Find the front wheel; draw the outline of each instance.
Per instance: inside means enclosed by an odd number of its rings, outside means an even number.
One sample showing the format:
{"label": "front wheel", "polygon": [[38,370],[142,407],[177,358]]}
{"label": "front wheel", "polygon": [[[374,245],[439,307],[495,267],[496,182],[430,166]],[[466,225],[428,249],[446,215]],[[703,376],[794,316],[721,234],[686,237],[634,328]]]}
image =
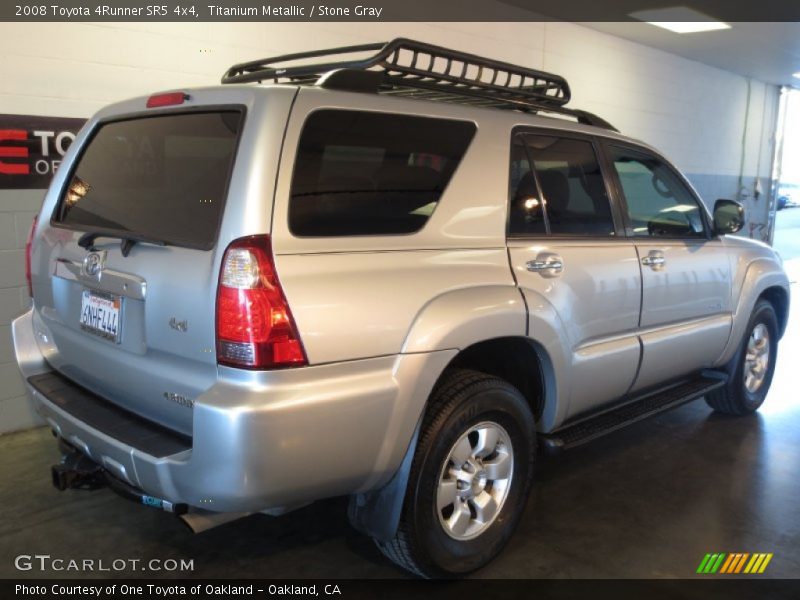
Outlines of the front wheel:
{"label": "front wheel", "polygon": [[763,404],[772,382],[777,355],[778,329],[778,321],[772,304],[765,300],[760,300],[756,305],[748,323],[740,348],[728,368],[730,379],[725,386],[711,392],[706,397],[707,403],[716,411],[733,415],[746,415],[754,412]]}
{"label": "front wheel", "polygon": [[534,419],[527,401],[518,390],[503,380],[481,373],[465,370],[454,370],[446,375],[433,394],[422,427],[410,474],[398,531],[394,539],[387,543],[377,542],[383,553],[403,568],[425,577],[449,577],[465,574],[486,565],[501,551],[511,536],[524,509],[531,485],[535,447]]}

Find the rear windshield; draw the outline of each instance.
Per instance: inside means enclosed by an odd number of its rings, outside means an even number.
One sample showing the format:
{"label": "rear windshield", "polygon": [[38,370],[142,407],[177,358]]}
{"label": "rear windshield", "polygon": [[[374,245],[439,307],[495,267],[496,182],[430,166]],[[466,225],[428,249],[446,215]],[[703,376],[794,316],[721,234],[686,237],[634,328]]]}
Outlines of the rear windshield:
{"label": "rear windshield", "polygon": [[241,111],[227,111],[187,113],[110,122],[99,128],[79,159],[56,212],[55,221],[71,228],[88,231],[99,231],[161,241],[168,244],[209,250],[215,243],[242,121]]}
{"label": "rear windshield", "polygon": [[301,134],[292,182],[288,224],[293,235],[310,237],[394,234],[408,234],[420,230],[431,215],[475,133],[476,125],[470,122],[392,114],[342,110],[319,110],[309,115]]}

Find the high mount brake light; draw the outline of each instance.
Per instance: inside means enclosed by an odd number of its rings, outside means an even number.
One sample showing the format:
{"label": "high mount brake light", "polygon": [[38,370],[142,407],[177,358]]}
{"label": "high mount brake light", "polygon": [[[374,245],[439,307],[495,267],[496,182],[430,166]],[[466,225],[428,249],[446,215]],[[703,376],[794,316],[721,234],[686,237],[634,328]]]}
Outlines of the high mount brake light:
{"label": "high mount brake light", "polygon": [[189,99],[189,96],[183,92],[174,92],[170,93],[157,94],[148,98],[146,105],[147,108],[153,108],[183,104],[187,100]]}

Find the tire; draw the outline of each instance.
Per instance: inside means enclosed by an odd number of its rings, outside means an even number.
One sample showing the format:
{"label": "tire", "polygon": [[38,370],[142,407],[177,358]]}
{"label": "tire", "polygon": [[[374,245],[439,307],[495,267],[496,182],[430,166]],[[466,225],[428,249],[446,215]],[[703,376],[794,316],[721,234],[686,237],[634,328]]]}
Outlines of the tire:
{"label": "tire", "polygon": [[762,405],[771,385],[777,357],[778,327],[777,317],[772,304],[765,300],[759,300],[756,305],[750,318],[739,349],[727,368],[729,380],[725,386],[706,394],[706,403],[717,412],[732,415],[741,416],[753,413]]}
{"label": "tire", "polygon": [[375,541],[383,553],[399,566],[420,576],[441,578],[460,576],[483,567],[498,555],[509,540],[524,510],[531,486],[536,445],[534,418],[527,401],[517,389],[503,380],[475,371],[455,369],[446,374],[433,392],[424,418],[411,468],[398,530],[390,542]]}

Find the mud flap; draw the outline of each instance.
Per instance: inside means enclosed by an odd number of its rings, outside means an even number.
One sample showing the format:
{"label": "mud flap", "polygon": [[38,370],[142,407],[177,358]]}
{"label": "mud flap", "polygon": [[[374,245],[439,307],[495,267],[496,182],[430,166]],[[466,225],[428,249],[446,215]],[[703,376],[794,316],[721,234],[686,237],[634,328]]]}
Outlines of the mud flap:
{"label": "mud flap", "polygon": [[382,487],[376,490],[351,496],[348,508],[348,517],[351,524],[358,531],[382,542],[387,542],[394,538],[398,528],[404,501],[411,467],[416,448],[421,423],[421,419],[416,427],[407,451],[398,469],[390,480]]}

